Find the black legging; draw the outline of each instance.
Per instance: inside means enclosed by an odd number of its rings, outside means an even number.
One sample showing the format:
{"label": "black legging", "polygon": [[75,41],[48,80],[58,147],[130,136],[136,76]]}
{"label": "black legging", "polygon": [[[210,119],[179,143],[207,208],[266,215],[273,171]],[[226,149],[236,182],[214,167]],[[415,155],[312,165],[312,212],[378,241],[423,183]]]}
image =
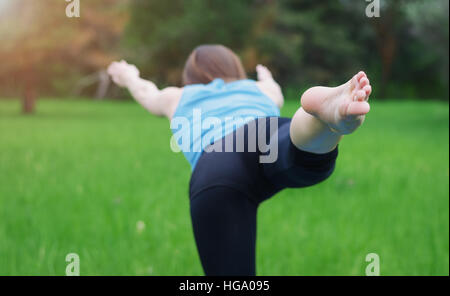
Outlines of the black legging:
{"label": "black legging", "polygon": [[202,191],[191,203],[191,213],[194,231],[200,256],[206,275],[255,275],[255,270],[256,216],[257,210],[257,204],[251,202],[245,194],[232,188],[223,186],[217,186]]}
{"label": "black legging", "polygon": [[[334,169],[338,149],[326,154],[315,154],[302,151],[296,148],[292,143],[289,135],[290,119],[284,118],[278,118],[277,138],[270,131],[269,117],[266,121],[266,135],[276,142],[278,149],[278,159],[273,163],[260,163],[259,158],[263,153],[259,152],[248,152],[247,145],[244,152],[217,152],[203,153],[196,166],[191,178],[190,187],[190,203],[192,223],[196,242],[202,265],[206,275],[255,275],[256,218],[258,205],[284,188],[298,188],[314,185],[326,179]],[[258,120],[255,125],[247,125],[243,127],[246,141],[258,128]],[[236,137],[237,131],[222,139],[222,145],[227,137]]]}

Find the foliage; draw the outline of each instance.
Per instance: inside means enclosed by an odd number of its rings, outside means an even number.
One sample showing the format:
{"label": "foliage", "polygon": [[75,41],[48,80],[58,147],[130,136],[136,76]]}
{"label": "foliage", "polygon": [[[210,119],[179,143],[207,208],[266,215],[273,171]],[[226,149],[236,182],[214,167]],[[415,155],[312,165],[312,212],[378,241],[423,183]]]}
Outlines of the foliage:
{"label": "foliage", "polygon": [[187,57],[195,46],[205,43],[220,43],[233,48],[242,49],[250,37],[251,29],[255,19],[255,13],[252,6],[253,2],[248,0],[240,1],[201,0],[185,1],[150,1],[138,0],[133,2],[131,20],[126,35],[129,48],[127,55],[132,61],[138,64],[141,69],[154,80],[165,83],[180,83],[181,70]]}
{"label": "foliage", "polygon": [[160,82],[172,84],[180,84],[180,74],[186,58],[194,47],[203,43],[221,43],[230,47],[240,54],[248,72],[252,73],[256,63],[265,63],[271,68],[282,85],[300,89],[313,84],[337,84],[345,81],[355,72],[364,68],[369,74],[375,87],[375,97],[416,97],[448,99],[448,2],[443,0],[419,1],[382,1],[380,18],[367,18],[365,14],[367,2],[356,0],[327,0],[323,1],[305,0],[299,1],[295,0],[265,1],[257,0],[235,1],[150,1],[134,0],[131,8],[132,14],[126,36],[126,56],[141,66],[144,74]]}
{"label": "foliage", "polygon": [[12,87],[12,93],[17,95],[17,90],[26,86],[40,91],[61,92],[68,94],[75,80],[83,75],[97,71],[110,63],[115,57],[115,47],[118,41],[127,18],[126,7],[117,0],[93,0],[82,3],[81,18],[67,18],[65,11],[67,2],[46,0],[41,1],[27,0],[15,0],[4,13],[0,26],[0,35],[3,42],[0,48],[0,55],[2,59],[2,66],[0,70],[0,86],[7,89]]}
{"label": "foliage", "polygon": [[448,18],[449,5],[447,0],[381,0],[380,18],[367,18],[365,12],[368,2],[361,0],[248,0],[234,1],[212,0],[171,1],[141,0],[98,0],[82,1],[80,19],[69,19],[64,15],[66,2],[50,0],[0,0],[0,29],[2,66],[0,70],[0,86],[2,95],[15,95],[27,85],[49,94],[69,93],[80,78],[103,69],[112,59],[125,58],[138,65],[144,76],[164,85],[181,83],[181,72],[186,59],[194,47],[206,43],[221,43],[233,49],[241,56],[247,72],[253,77],[256,63],[267,64],[284,88],[295,89],[299,92],[309,86],[318,84],[333,85],[344,83],[354,72],[364,69],[369,75],[374,86],[374,97],[421,98],[438,98],[448,100],[449,37]]}

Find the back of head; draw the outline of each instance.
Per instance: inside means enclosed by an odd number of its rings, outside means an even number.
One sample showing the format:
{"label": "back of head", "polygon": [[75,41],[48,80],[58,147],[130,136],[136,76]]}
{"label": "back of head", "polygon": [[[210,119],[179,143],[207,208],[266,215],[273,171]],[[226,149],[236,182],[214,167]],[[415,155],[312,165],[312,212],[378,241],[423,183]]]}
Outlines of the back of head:
{"label": "back of head", "polygon": [[201,45],[194,49],[190,55],[185,65],[183,72],[183,85],[196,84],[206,84],[217,78],[220,78],[227,82],[236,80],[247,79],[245,71],[239,58],[232,50],[222,45]]}

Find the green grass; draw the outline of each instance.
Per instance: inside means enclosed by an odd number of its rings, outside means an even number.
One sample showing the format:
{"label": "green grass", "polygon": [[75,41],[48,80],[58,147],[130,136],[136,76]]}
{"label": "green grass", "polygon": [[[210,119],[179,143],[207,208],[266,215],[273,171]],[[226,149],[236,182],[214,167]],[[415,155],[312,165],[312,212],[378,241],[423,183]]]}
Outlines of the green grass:
{"label": "green grass", "polygon": [[[66,266],[65,257],[70,251],[80,254],[82,275],[201,275],[202,271],[196,250],[189,217],[188,188],[190,169],[182,154],[174,154],[169,148],[170,133],[167,120],[150,116],[136,104],[129,102],[58,101],[44,100],[39,102],[36,115],[22,116],[18,101],[0,101],[0,275],[64,275]],[[260,206],[258,220],[257,267],[258,275],[364,275],[366,254],[374,252],[380,255],[381,275],[449,275],[449,104],[433,102],[374,102],[371,113],[362,129],[342,141],[336,171],[326,182],[310,188],[284,191]],[[284,116],[292,116],[297,103],[288,102],[283,110]],[[145,222],[145,229],[139,233],[136,226],[138,221]]]}

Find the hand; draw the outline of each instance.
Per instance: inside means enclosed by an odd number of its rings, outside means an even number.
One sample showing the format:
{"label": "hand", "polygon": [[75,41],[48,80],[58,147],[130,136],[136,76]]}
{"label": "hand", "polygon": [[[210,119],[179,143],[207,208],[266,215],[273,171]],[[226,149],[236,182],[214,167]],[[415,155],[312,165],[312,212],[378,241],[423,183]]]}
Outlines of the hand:
{"label": "hand", "polygon": [[268,69],[268,68],[260,64],[259,63],[256,67],[257,77],[259,81],[267,80],[268,79],[273,79],[271,72]]}
{"label": "hand", "polygon": [[125,87],[129,85],[129,83],[139,77],[139,70],[134,65],[130,64],[123,60],[119,61],[121,62],[114,62],[110,64],[107,70],[107,72],[111,77],[114,82],[118,85],[122,87]]}

